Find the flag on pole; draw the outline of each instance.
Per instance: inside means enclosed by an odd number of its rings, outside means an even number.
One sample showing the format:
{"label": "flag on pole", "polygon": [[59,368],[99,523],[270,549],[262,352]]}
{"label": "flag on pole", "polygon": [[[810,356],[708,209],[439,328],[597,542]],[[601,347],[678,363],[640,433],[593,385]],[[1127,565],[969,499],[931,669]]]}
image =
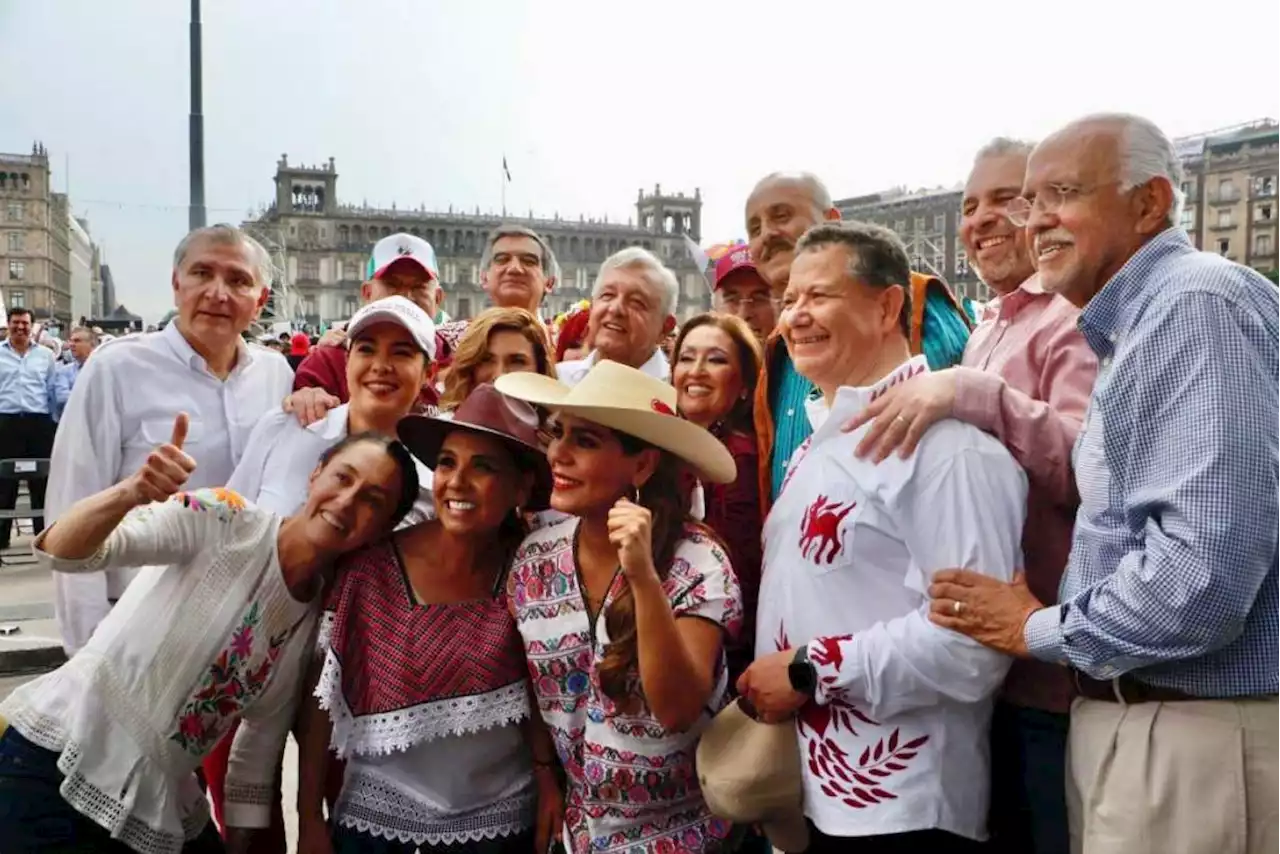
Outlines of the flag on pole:
{"label": "flag on pole", "polygon": [[693,241],[689,235],[686,233],[682,235],[688,251],[691,257],[698,266],[700,272],[705,273],[710,259],[697,243]]}
{"label": "flag on pole", "polygon": [[507,161],[507,160],[504,154],[502,161],[502,166],[505,177],[507,182],[510,182],[512,180]]}

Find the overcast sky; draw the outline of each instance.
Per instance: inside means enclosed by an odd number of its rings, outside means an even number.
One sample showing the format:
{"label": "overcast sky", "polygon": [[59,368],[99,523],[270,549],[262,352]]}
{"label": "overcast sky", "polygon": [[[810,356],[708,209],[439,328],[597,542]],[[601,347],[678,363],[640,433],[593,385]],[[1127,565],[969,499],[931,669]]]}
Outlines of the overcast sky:
{"label": "overcast sky", "polygon": [[[204,99],[208,220],[237,222],[273,195],[272,179],[279,154],[310,163],[336,157],[339,200],[383,206],[499,209],[503,153],[512,171],[507,208],[523,213],[629,217],[639,187],[704,193],[704,244],[743,235],[742,202],[757,177],[779,168],[813,170],[841,197],[889,187],[949,185],[963,178],[974,150],[995,134],[1036,138],[1084,112],[1119,109],[1146,114],[1176,137],[1280,113],[1280,5],[1274,0],[1219,0],[1185,15],[1168,3],[1090,0],[1044,6],[1017,0],[980,2],[727,2],[652,0],[636,4],[518,0],[205,0],[204,7]],[[53,162],[55,191],[69,187],[75,213],[88,216],[127,307],[154,322],[169,306],[170,251],[186,230],[188,195],[188,4],[179,0],[0,0],[0,151],[27,153],[34,138],[44,141]]]}

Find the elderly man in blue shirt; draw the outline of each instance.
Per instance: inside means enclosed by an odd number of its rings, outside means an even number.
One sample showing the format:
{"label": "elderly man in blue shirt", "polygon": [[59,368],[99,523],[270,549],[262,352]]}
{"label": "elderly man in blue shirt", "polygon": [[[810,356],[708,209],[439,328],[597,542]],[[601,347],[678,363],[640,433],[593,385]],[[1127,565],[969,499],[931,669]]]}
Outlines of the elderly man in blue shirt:
{"label": "elderly man in blue shirt", "polygon": [[1043,607],[1020,580],[1006,586],[966,571],[938,572],[931,587],[933,620],[1007,653],[1061,663],[1072,668],[1079,694],[1071,713],[1067,785],[1075,849],[1087,854],[1182,852],[1275,852],[1278,846],[1277,541],[1278,300],[1276,288],[1258,273],[1213,254],[1197,251],[1179,226],[1181,165],[1169,139],[1149,121],[1127,115],[1102,115],[1076,121],[1040,144],[1029,160],[1022,201],[1009,207],[1011,217],[1028,228],[1043,287],[1081,306],[1080,329],[1099,360],[1099,375],[1073,457],[1081,503],[1057,606]]}
{"label": "elderly man in blue shirt", "polygon": [[[56,369],[56,360],[52,351],[32,341],[32,316],[29,308],[9,308],[6,340],[0,343],[0,459],[44,459],[50,456],[55,428],[51,415],[52,392]],[[0,479],[0,510],[12,510],[16,502],[18,479]],[[46,482],[45,477],[32,477],[28,481],[32,509],[39,512],[44,506]],[[0,523],[0,550],[10,548],[12,519],[2,519]],[[36,533],[44,528],[42,514],[33,518]]]}
{"label": "elderly man in blue shirt", "polygon": [[59,421],[81,369],[96,345],[96,337],[90,328],[81,326],[73,328],[67,341],[67,350],[70,354],[70,360],[58,365],[55,374],[52,393],[52,416],[55,422]]}

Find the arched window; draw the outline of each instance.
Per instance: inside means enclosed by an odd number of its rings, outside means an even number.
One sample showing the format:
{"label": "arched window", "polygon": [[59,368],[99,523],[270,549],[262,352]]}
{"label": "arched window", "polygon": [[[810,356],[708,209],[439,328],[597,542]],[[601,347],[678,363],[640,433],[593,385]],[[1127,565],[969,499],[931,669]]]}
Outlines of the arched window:
{"label": "arched window", "polygon": [[361,247],[365,242],[363,226],[357,224],[351,227],[351,242],[353,246]]}
{"label": "arched window", "polygon": [[347,246],[350,242],[350,229],[346,224],[338,226],[337,231],[338,241],[340,246]]}
{"label": "arched window", "polygon": [[575,236],[570,239],[570,256],[578,260],[581,257],[579,253],[579,240],[577,236]]}
{"label": "arched window", "polygon": [[436,243],[436,235],[434,229],[426,229],[424,239],[434,247],[435,247]]}

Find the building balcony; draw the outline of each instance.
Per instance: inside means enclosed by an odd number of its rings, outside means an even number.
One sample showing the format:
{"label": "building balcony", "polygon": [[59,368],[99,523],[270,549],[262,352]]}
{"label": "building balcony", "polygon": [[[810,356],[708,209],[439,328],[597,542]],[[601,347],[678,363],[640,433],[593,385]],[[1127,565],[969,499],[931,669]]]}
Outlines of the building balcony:
{"label": "building balcony", "polygon": [[1276,197],[1276,190],[1274,186],[1269,187],[1254,187],[1250,196],[1251,199],[1272,199]]}
{"label": "building balcony", "polygon": [[1207,226],[1208,230],[1216,232],[1227,231],[1233,231],[1240,227],[1240,223],[1231,222],[1227,223],[1218,222]]}
{"label": "building balcony", "polygon": [[1235,204],[1241,200],[1241,193],[1237,190],[1223,191],[1208,194],[1207,198],[1209,205],[1224,205]]}

